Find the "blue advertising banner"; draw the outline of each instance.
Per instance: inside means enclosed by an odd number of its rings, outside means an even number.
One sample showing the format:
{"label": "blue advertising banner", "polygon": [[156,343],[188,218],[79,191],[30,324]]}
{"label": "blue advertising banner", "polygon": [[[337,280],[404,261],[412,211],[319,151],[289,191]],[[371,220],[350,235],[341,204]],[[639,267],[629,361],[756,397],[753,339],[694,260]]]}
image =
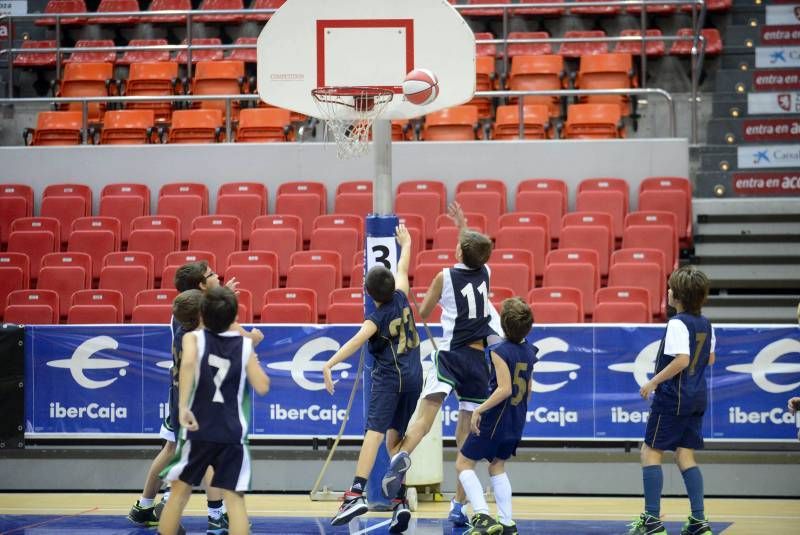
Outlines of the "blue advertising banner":
{"label": "blue advertising banner", "polygon": [[[170,332],[167,326],[114,325],[110,326],[34,326],[26,328],[26,434],[31,437],[69,436],[78,438],[155,436],[166,408],[170,355]],[[534,369],[534,387],[528,410],[525,438],[543,440],[641,440],[651,404],[639,397],[638,390],[651,377],[664,326],[636,326],[536,326],[528,339],[540,348],[540,361]],[[739,441],[796,441],[800,419],[786,410],[787,398],[800,394],[800,330],[795,326],[717,326],[716,364],[708,370],[710,400],[703,431],[708,440]],[[337,388],[333,397],[324,390],[321,370],[323,362],[356,332],[357,325],[272,325],[261,327],[266,338],[257,349],[259,359],[273,381],[268,396],[254,398],[251,434],[261,438],[302,438],[335,436],[341,424],[358,366],[358,353],[334,369]],[[359,387],[345,430],[345,437],[361,438],[364,424],[363,391]],[[458,413],[457,402],[452,395],[443,408],[443,437],[454,437]],[[432,342],[422,341],[423,365],[429,366]],[[433,328],[434,337],[441,334],[439,326]]]}

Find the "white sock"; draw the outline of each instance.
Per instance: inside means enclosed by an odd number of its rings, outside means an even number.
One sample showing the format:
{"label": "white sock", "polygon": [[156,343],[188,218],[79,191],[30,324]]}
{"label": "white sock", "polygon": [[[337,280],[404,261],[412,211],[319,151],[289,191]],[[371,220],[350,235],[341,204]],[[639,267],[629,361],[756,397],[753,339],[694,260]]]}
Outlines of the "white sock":
{"label": "white sock", "polygon": [[171,493],[171,488],[169,488],[163,493],[162,497],[162,501],[167,502]]}
{"label": "white sock", "polygon": [[138,505],[142,508],[148,508],[152,506],[153,506],[154,500],[155,499],[150,499],[142,497],[138,500]]}
{"label": "white sock", "polygon": [[465,491],[468,501],[472,504],[473,514],[483,513],[488,515],[489,511],[485,498],[481,484],[474,470],[464,470],[459,474],[459,478]]}
{"label": "white sock", "polygon": [[223,506],[222,504],[221,510],[223,514],[227,513],[227,509],[223,500]]}
{"label": "white sock", "polygon": [[490,477],[498,510],[499,519],[502,524],[510,526],[514,524],[512,517],[512,488],[507,474],[505,473]]}

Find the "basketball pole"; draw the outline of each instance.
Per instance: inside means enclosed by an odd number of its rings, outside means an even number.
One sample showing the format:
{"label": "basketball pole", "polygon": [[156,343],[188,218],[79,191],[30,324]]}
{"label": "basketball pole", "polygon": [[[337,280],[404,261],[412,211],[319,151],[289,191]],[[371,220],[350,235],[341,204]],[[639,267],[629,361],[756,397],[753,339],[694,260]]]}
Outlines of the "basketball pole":
{"label": "basketball pole", "polygon": [[[378,118],[374,121],[372,133],[372,149],[374,154],[375,174],[373,189],[373,213],[366,218],[365,271],[375,264],[375,248],[393,244],[394,259],[399,258],[399,248],[394,240],[398,219],[393,213],[392,191],[391,120]],[[373,468],[368,479],[366,495],[371,510],[387,510],[391,508],[391,498],[383,496],[381,485],[382,478],[389,466],[389,456],[384,442],[379,448]],[[375,358],[368,351],[363,372],[364,397],[364,415],[368,413],[369,394],[371,387],[371,374]],[[374,310],[374,304],[365,294],[365,317]],[[390,261],[389,266],[393,273],[397,270],[396,261]]]}

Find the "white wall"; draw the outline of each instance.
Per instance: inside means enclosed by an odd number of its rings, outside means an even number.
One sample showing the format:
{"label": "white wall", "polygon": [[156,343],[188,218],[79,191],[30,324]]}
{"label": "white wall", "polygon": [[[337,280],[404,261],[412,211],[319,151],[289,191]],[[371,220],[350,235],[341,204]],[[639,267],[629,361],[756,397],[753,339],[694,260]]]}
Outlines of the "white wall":
{"label": "white wall", "polygon": [[[39,198],[46,184],[76,182],[92,185],[95,195],[95,214],[102,185],[115,182],[144,182],[151,187],[154,205],[159,186],[168,182],[191,181],[207,183],[213,199],[219,184],[236,180],[265,182],[268,186],[272,211],[278,184],[293,180],[313,180],[327,183],[331,208],[337,183],[345,180],[370,179],[374,176],[374,164],[370,154],[358,160],[343,161],[337,160],[335,147],[317,143],[279,144],[148,145],[142,146],[15,147],[0,147],[0,183],[25,183],[31,185]],[[445,181],[451,199],[458,181],[473,178],[505,178],[509,192],[509,209],[513,209],[513,193],[519,181],[526,178],[560,178],[567,181],[570,193],[570,207],[574,209],[574,197],[580,180],[592,177],[622,177],[631,183],[631,210],[635,209],[639,182],[645,177],[658,175],[689,176],[688,142],[684,139],[635,139],[631,140],[585,141],[431,142],[403,142],[393,144],[393,175],[395,184],[404,180],[425,178]]]}

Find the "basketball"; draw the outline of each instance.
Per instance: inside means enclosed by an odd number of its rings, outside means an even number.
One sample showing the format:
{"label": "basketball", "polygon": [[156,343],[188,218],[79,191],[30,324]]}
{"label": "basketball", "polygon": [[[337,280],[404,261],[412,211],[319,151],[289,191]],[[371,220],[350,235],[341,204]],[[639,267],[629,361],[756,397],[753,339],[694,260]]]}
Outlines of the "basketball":
{"label": "basketball", "polygon": [[403,92],[407,100],[413,104],[423,106],[429,104],[435,100],[439,92],[438,79],[434,73],[427,69],[415,69],[408,73],[403,83]]}

